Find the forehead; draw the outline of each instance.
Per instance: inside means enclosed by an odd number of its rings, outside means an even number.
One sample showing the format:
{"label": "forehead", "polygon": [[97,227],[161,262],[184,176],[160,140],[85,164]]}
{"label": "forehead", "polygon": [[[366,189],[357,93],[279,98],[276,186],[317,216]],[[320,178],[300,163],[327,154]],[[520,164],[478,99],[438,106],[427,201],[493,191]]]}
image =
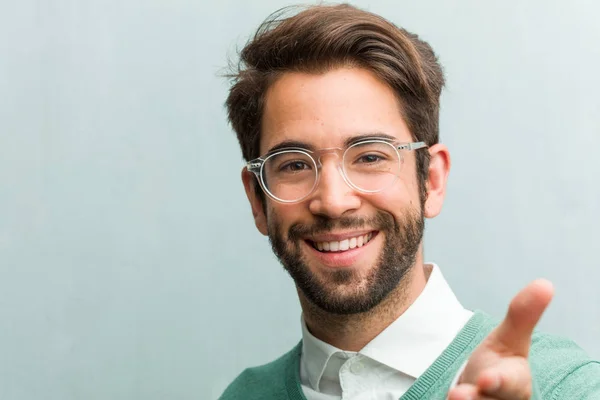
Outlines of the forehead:
{"label": "forehead", "polygon": [[266,95],[262,124],[260,155],[283,141],[293,141],[305,143],[315,148],[342,147],[344,143],[354,136],[384,134],[402,142],[410,142],[412,138],[402,115],[400,105],[392,89],[368,70],[357,68],[340,68],[321,74],[312,74],[291,72],[283,74],[270,88]]}

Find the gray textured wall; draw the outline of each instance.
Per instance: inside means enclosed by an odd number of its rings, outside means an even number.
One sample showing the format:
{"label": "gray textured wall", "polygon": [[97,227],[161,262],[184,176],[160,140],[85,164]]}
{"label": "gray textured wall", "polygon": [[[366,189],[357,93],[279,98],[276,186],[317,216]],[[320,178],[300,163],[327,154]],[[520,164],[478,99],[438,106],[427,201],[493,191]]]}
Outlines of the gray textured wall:
{"label": "gray textured wall", "polygon": [[[288,2],[269,0],[255,2],[167,0],[100,0],[0,1],[0,398],[60,400],[90,399],[214,399],[245,366],[267,362],[299,339],[299,308],[292,284],[253,225],[239,178],[242,161],[236,141],[226,122],[223,106],[228,84],[216,75],[265,16]],[[372,1],[356,3],[422,35],[438,51],[449,79],[442,106],[442,140],[449,145],[454,161],[447,202],[442,215],[427,223],[426,258],[437,262],[465,305],[501,316],[511,296],[532,278],[543,276],[555,282],[557,296],[540,327],[571,338],[600,358],[600,269],[596,257],[597,225],[600,218],[600,100],[599,2],[591,1],[510,0],[501,2],[463,1]]]}

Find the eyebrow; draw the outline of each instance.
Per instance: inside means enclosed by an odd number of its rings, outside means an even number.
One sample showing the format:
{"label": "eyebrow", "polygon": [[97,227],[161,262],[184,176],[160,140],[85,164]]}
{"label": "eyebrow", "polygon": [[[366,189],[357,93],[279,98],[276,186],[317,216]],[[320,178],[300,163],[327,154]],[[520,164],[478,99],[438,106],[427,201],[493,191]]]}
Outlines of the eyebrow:
{"label": "eyebrow", "polygon": [[285,140],[270,148],[268,152],[265,154],[271,154],[279,150],[282,150],[292,148],[298,148],[308,150],[315,150],[314,146],[304,142],[295,140]]}
{"label": "eyebrow", "polygon": [[[373,132],[369,133],[361,134],[349,137],[344,141],[344,147],[347,147],[364,140],[375,139],[381,139],[392,142],[398,140],[397,138],[391,135],[380,132]],[[287,149],[293,148],[297,148],[311,151],[315,151],[315,146],[308,143],[296,140],[285,140],[270,148],[266,154],[271,154],[277,151]]]}
{"label": "eyebrow", "polygon": [[354,136],[347,138],[344,143],[344,146],[347,147],[364,140],[373,139],[381,139],[392,142],[399,140],[395,137],[381,132],[371,132],[373,133],[368,133]]}

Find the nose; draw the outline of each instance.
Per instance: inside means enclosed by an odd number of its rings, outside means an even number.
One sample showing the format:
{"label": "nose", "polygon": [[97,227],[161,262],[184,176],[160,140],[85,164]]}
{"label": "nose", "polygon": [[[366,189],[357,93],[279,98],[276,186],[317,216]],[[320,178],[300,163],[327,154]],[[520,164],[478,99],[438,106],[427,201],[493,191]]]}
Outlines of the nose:
{"label": "nose", "polygon": [[318,185],[309,202],[309,208],[312,214],[326,217],[332,219],[337,219],[358,209],[361,205],[361,200],[357,192],[353,189],[345,182],[337,155],[333,154],[329,157],[322,156],[319,162],[321,165]]}

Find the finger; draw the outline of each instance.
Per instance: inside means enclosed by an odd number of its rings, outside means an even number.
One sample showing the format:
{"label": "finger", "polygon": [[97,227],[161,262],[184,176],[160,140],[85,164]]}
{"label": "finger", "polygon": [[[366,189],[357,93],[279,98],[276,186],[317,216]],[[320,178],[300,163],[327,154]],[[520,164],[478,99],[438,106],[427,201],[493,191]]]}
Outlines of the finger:
{"label": "finger", "polygon": [[502,322],[495,330],[492,338],[513,354],[527,357],[532,334],[535,327],[551,300],[553,295],[553,287],[550,281],[539,279],[529,284],[516,295],[511,302],[506,317]]}
{"label": "finger", "polygon": [[507,359],[503,359],[499,364],[482,372],[477,380],[477,387],[480,393],[484,395],[499,399],[514,400],[530,399],[532,392],[531,374],[526,360],[522,358],[512,357]]}
{"label": "finger", "polygon": [[449,391],[447,399],[450,400],[475,400],[478,395],[478,390],[476,386],[471,384],[459,384],[453,388]]}

